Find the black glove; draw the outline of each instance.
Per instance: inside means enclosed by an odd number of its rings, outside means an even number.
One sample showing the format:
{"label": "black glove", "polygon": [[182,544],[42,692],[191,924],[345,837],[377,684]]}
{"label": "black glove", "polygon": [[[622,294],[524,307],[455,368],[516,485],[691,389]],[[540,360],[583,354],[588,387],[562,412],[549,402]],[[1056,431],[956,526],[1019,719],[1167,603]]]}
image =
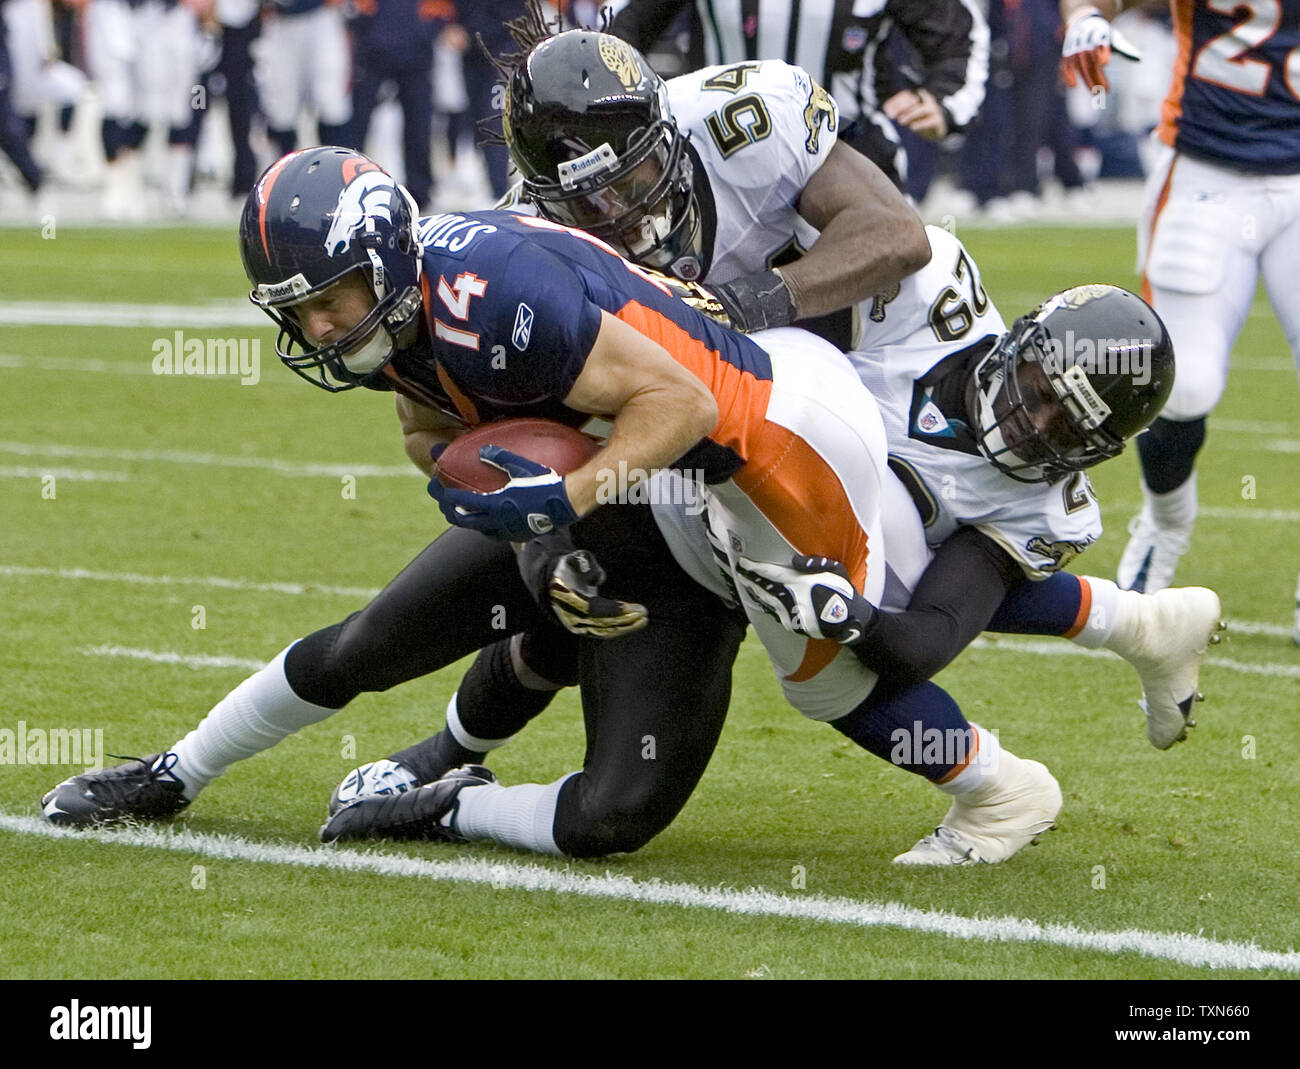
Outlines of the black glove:
{"label": "black glove", "polygon": [[558,534],[528,542],[520,554],[519,567],[528,588],[543,609],[549,608],[566,630],[579,635],[598,638],[618,638],[643,628],[648,622],[648,613],[644,606],[599,596],[598,589],[606,575],[590,551],[574,548],[567,535]]}
{"label": "black glove", "polygon": [[706,283],[706,287],[721,303],[729,318],[732,328],[747,333],[788,325],[794,321],[797,315],[792,295],[777,270],[769,270],[758,274],[735,279],[727,283]]}

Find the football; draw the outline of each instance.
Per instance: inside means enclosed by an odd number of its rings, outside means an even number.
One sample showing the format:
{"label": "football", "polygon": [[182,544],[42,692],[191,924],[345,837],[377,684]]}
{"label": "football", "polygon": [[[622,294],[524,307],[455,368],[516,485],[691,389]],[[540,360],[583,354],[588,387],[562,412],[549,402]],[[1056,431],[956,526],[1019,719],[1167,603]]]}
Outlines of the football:
{"label": "football", "polygon": [[598,444],[579,431],[563,424],[545,419],[529,418],[496,421],[481,426],[460,436],[443,451],[436,463],[436,475],[444,486],[484,493],[501,489],[509,481],[506,473],[480,460],[479,453],[482,446],[497,445],[518,455],[545,465],[564,475],[578,468],[597,452]]}

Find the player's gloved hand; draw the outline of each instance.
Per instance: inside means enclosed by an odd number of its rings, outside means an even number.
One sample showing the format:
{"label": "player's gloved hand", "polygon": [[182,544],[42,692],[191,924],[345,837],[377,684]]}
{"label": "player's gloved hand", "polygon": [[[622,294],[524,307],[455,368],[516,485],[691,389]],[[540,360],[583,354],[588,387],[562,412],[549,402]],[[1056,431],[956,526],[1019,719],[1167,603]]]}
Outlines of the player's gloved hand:
{"label": "player's gloved hand", "polygon": [[727,283],[707,284],[707,290],[715,296],[723,307],[733,329],[747,333],[788,325],[793,322],[797,315],[792,295],[779,273],[773,269],[755,275],[738,278]]}
{"label": "player's gloved hand", "polygon": [[648,612],[642,604],[624,602],[600,596],[597,590],[605,578],[605,573],[591,553],[585,550],[576,550],[560,558],[548,584],[548,593],[552,610],[563,626],[572,633],[597,638],[618,638],[644,628],[648,622]]}
{"label": "player's gloved hand", "polygon": [[428,492],[438,503],[445,517],[455,525],[479,531],[497,539],[524,542],[573,522],[578,518],[567,496],[563,477],[549,467],[527,459],[496,445],[485,445],[479,451],[480,460],[503,471],[511,480],[500,490],[484,494],[446,487],[435,477],[428,483]]}
{"label": "player's gloved hand", "polygon": [[878,610],[857,593],[843,564],[827,557],[795,556],[789,566],[752,561],[741,556],[737,561],[737,575],[742,592],[791,631],[815,639],[831,639],[842,644],[851,644],[861,637]]}
{"label": "player's gloved hand", "polygon": [[605,579],[605,573],[590,550],[575,548],[567,530],[562,530],[551,535],[536,538],[521,547],[518,560],[519,571],[534,600],[542,609],[550,609],[567,630],[578,635],[600,638],[618,638],[640,629],[648,624],[648,612],[644,606],[601,596],[597,590]]}
{"label": "player's gloved hand", "polygon": [[1068,86],[1074,87],[1080,82],[1090,90],[1110,90],[1104,70],[1113,52],[1136,62],[1142,58],[1140,52],[1110,25],[1095,7],[1088,6],[1076,10],[1068,21],[1062,49],[1062,74]]}

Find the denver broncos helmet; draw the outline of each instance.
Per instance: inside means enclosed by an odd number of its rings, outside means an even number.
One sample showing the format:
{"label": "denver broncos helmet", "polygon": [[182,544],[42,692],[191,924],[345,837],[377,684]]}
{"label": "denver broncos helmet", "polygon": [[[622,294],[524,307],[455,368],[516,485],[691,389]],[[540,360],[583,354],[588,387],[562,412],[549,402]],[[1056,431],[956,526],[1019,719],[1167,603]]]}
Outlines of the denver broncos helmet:
{"label": "denver broncos helmet", "polygon": [[633,47],[615,36],[586,30],[572,30],[549,37],[533,48],[511,77],[503,114],[503,133],[513,159],[523,175],[524,191],[545,218],[569,226],[585,229],[640,264],[693,280],[701,274],[700,217],[693,185],[693,166],[684,141],[670,113],[665,84]]}
{"label": "denver broncos helmet", "polygon": [[1120,454],[1126,440],[1146,428],[1157,417],[1173,387],[1175,353],[1167,330],[1154,310],[1135,294],[1111,285],[1093,284],[1073,287],[1051,297],[1026,316],[1021,317],[974,369],[972,387],[972,421],[984,456],[1005,473],[1023,482],[1050,482]]}
{"label": "denver broncos helmet", "polygon": [[[409,193],[371,159],[341,147],[313,147],[283,156],[262,174],[246,201],[240,224],[240,248],[245,270],[253,286],[250,298],[280,326],[276,353],[291,370],[331,393],[372,383],[394,354],[398,338],[421,314],[420,249],[416,234],[418,208]],[[353,272],[361,273],[375,296],[375,306],[357,326],[332,343],[316,346],[306,337],[294,313],[294,305],[319,294]]]}

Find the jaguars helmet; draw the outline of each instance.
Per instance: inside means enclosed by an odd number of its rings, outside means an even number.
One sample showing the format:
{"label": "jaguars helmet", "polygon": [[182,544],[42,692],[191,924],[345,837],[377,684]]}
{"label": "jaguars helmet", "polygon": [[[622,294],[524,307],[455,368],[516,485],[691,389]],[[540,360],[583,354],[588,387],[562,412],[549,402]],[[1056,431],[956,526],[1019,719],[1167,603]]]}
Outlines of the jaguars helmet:
{"label": "jaguars helmet", "polygon": [[700,276],[702,263],[700,214],[693,184],[693,167],[686,144],[671,115],[665,85],[639,52],[617,37],[588,30],[572,30],[547,38],[532,50],[511,77],[503,114],[503,134],[513,159],[523,175],[524,191],[545,218],[593,233],[632,261],[693,281]]}
{"label": "jaguars helmet", "polygon": [[1051,297],[1028,315],[1021,317],[974,369],[972,387],[972,420],[982,452],[1001,471],[1022,482],[1051,482],[1121,454],[1126,440],[1143,430],[1156,418],[1171,393],[1174,379],[1174,352],[1167,330],[1155,311],[1138,296],[1113,285],[1093,284],[1073,287]]}
{"label": "jaguars helmet", "polygon": [[[386,388],[379,380],[397,348],[397,338],[421,315],[420,248],[416,234],[418,208],[410,194],[372,160],[344,147],[312,147],[283,156],[264,172],[247,199],[240,222],[240,248],[245,270],[253,286],[250,298],[280,327],[276,354],[293,371],[330,393],[370,385]],[[375,296],[375,306],[358,325],[330,344],[316,345],[304,335],[293,306],[317,295],[353,272],[361,273]]]}

